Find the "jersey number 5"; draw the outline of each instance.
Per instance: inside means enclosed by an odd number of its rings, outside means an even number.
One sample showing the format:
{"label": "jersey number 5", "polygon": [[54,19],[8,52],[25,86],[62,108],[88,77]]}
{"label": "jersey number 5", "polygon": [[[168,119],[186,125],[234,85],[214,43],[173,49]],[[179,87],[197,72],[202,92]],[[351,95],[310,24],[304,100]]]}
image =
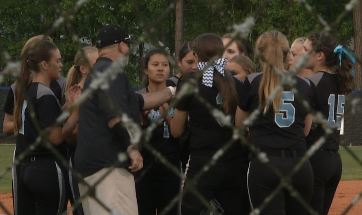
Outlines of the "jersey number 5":
{"label": "jersey number 5", "polygon": [[275,122],[279,127],[283,128],[291,126],[294,123],[295,119],[295,108],[291,102],[295,101],[294,100],[294,93],[290,91],[283,91],[281,100],[281,104],[280,108],[279,113],[275,113],[275,117],[274,118]]}
{"label": "jersey number 5", "polygon": [[[341,121],[344,113],[345,97],[344,95],[338,95],[337,100],[337,108],[335,108],[336,103],[335,98],[336,100],[336,95],[331,93],[328,99],[329,110],[328,121],[328,126],[333,128],[337,128],[339,131],[341,127]],[[336,110],[336,115],[335,113]]]}

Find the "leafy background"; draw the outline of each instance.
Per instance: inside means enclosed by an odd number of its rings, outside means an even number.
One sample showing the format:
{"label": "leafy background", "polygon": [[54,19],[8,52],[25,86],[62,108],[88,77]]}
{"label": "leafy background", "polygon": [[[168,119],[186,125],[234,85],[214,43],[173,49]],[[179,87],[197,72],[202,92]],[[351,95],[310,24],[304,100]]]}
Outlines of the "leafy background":
{"label": "leafy background", "polygon": [[[248,16],[254,16],[256,20],[255,26],[247,39],[252,45],[258,35],[267,30],[276,29],[282,32],[292,41],[297,37],[305,35],[310,32],[324,29],[317,20],[316,14],[320,14],[329,23],[333,22],[344,9],[345,4],[350,1],[346,0],[331,1],[327,0],[312,0],[306,1],[315,9],[312,13],[306,10],[304,6],[292,0],[184,0],[184,40],[191,40],[201,33],[212,32],[222,35],[232,30],[233,24],[240,23]],[[173,55],[175,43],[174,39],[175,31],[175,11],[174,7],[175,0],[91,0],[84,5],[72,16],[67,16],[66,22],[50,34],[62,52],[64,65],[63,74],[65,75],[72,62],[77,49],[81,46],[80,39],[90,42],[94,41],[97,31],[103,24],[116,23],[127,28],[138,42],[140,41],[158,46],[163,43]],[[0,6],[0,50],[2,54],[0,60],[0,69],[4,67],[8,59],[16,60],[25,41],[30,37],[38,34],[47,33],[57,18],[74,7],[76,0],[2,0]],[[131,81],[134,85],[139,85],[143,73],[140,66],[141,58],[144,52],[143,47],[136,42],[133,46],[133,54],[127,70]],[[352,12],[344,18],[339,26],[331,31],[344,43],[349,43],[353,35]],[[13,81],[10,76],[3,84],[8,85]]]}

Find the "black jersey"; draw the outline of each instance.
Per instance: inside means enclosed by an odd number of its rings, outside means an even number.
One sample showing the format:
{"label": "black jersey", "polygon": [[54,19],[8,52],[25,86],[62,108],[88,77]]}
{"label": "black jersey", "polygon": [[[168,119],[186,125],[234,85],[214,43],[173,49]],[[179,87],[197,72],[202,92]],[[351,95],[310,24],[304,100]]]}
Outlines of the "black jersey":
{"label": "black jersey", "polygon": [[53,92],[57,98],[61,105],[63,105],[65,102],[65,91],[66,81],[64,77],[60,77],[59,79],[55,80],[53,80],[50,84],[50,88]]}
{"label": "black jersey", "polygon": [[[332,134],[328,136],[322,148],[327,149],[334,150],[338,150],[339,146],[339,132],[341,125],[341,120],[343,116],[344,112],[345,100],[345,95],[339,93],[338,84],[338,78],[336,74],[325,72],[318,72],[309,78],[315,86],[315,95],[313,101],[314,106],[313,106],[316,111],[322,113],[325,118],[328,122],[328,126],[334,130]],[[307,138],[308,145],[312,144],[325,134],[324,130],[320,124],[313,124],[312,128]]]}
{"label": "black jersey", "polygon": [[[232,138],[232,132],[231,128],[225,126],[216,120],[204,104],[200,102],[196,95],[184,96],[176,105],[177,110],[188,112],[189,119],[188,123],[190,135],[190,153],[196,155],[208,155],[212,154],[226,144]],[[216,86],[210,87],[203,85],[199,79],[198,86],[199,95],[209,104],[214,108],[216,108],[222,111],[222,103],[220,99],[219,92]],[[234,148],[228,150],[226,158],[237,156],[242,156],[243,151],[240,144],[234,144]],[[177,92],[181,89],[184,83],[191,79],[196,79],[198,73],[188,73],[181,78],[177,88]],[[234,80],[235,85],[240,84],[240,81]],[[221,75],[218,73],[214,72],[214,75]]]}
{"label": "black jersey", "polygon": [[[42,130],[54,125],[57,118],[61,112],[61,108],[60,104],[58,100],[51,89],[47,86],[41,83],[32,82],[26,92],[25,97],[23,104],[21,113],[22,117],[21,116],[22,121],[21,126],[18,133],[24,136],[24,138],[17,138],[17,150],[22,151],[29,146],[35,142],[39,134],[36,126],[39,126]],[[30,155],[46,155],[48,156],[53,154],[44,146],[40,144]],[[60,153],[65,154],[65,144],[59,144],[61,145],[54,146]],[[35,112],[35,122],[31,116],[31,111]]]}
{"label": "black jersey", "polygon": [[14,83],[10,86],[10,90],[8,92],[5,103],[4,107],[4,111],[6,114],[13,115],[14,110],[15,96],[15,83]]}
{"label": "black jersey", "polygon": [[[149,143],[152,147],[160,153],[167,158],[179,158],[180,152],[180,147],[178,139],[172,137],[169,125],[162,117],[161,111],[159,106],[154,108],[143,112],[141,124],[143,129],[145,129],[153,123],[161,123],[153,131],[152,136]],[[145,164],[149,163],[154,157],[147,149],[142,149],[141,151]],[[141,94],[147,93],[147,89],[145,88],[137,92]],[[168,114],[170,115],[173,110],[171,108]]]}
{"label": "black jersey", "polygon": [[[60,104],[64,104],[65,100],[64,94],[65,88],[65,79],[62,77],[57,80],[55,80],[51,81],[50,86],[50,88],[53,92],[56,97],[60,103]],[[4,112],[8,114],[13,115],[14,110],[15,98],[15,90],[16,86],[15,81],[10,87],[9,92],[8,92],[4,107]]]}
{"label": "black jersey", "polygon": [[[303,104],[304,99],[309,103],[312,98],[313,94],[308,80],[302,78],[296,77],[296,85],[297,93],[293,93],[292,91],[283,91],[280,108],[279,112],[275,113],[271,105],[264,114],[262,109],[259,114],[249,127],[250,131],[250,141],[262,150],[275,149],[282,149],[305,150],[306,146],[304,131],[304,123],[306,115],[308,114],[307,109]],[[248,76],[239,90],[240,99],[239,106],[242,110],[250,113],[260,108],[259,105],[260,104],[258,92],[262,76],[262,73],[256,73]]]}

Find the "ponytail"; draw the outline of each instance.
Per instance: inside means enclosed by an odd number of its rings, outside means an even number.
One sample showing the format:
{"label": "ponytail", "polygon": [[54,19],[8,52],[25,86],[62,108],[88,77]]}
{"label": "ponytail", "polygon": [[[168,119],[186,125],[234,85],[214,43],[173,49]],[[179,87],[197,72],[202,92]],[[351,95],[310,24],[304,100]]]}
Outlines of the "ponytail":
{"label": "ponytail", "polygon": [[335,49],[334,48],[334,52],[337,56],[339,64],[336,69],[336,73],[338,78],[339,93],[343,94],[347,94],[351,92],[353,87],[353,77],[352,72],[353,66],[356,62],[356,60],[354,54],[349,50],[345,47],[341,45],[337,45]]}
{"label": "ponytail", "polygon": [[[262,76],[259,88],[259,96],[260,106],[265,114],[269,108],[268,99],[275,90],[281,83],[281,78],[282,74],[278,74],[285,71],[286,65],[286,60],[289,48],[288,42],[286,38],[282,33],[276,31],[272,31],[263,33],[258,39],[256,43],[256,53],[259,58],[260,63],[261,67]],[[282,94],[282,90],[278,90],[272,102],[273,111],[278,112],[280,107]]]}
{"label": "ponytail", "polygon": [[342,94],[346,94],[352,92],[353,87],[352,64],[354,60],[349,50],[348,50],[343,46],[337,44],[336,38],[329,34],[323,33],[312,33],[307,37],[311,42],[314,51],[323,53],[325,57],[325,61],[324,63],[326,67],[327,67],[336,73],[338,81],[338,93]]}
{"label": "ponytail", "polygon": [[67,74],[65,92],[67,93],[70,88],[71,87],[75,85],[80,83],[83,77],[81,71],[80,67],[82,66],[86,66],[87,67],[92,68],[91,62],[89,62],[89,54],[93,53],[94,52],[98,52],[98,49],[94,47],[90,46],[86,46],[77,51],[77,52],[74,58],[74,65],[69,69]]}
{"label": "ponytail", "polygon": [[77,65],[73,65],[68,71],[66,79],[67,80],[66,83],[65,92],[68,92],[69,88],[79,83],[82,77],[80,70],[80,66]]}
{"label": "ponytail", "polygon": [[347,94],[351,92],[353,88],[353,78],[351,70],[352,70],[352,66],[349,60],[342,60],[342,62],[340,66],[337,66],[336,72],[338,81],[339,93],[342,94]]}
{"label": "ponytail", "polygon": [[[219,58],[223,55],[224,48],[222,40],[218,35],[210,33],[206,33],[200,35],[195,39],[193,48],[198,57],[200,61],[198,65],[199,70],[202,70],[201,65],[207,66],[214,58]],[[222,99],[222,108],[225,113],[234,116],[236,109],[238,96],[235,87],[234,79],[232,75],[229,71],[224,70],[224,76],[223,76],[214,70],[213,75],[213,82],[218,90],[219,94]],[[225,68],[225,65],[221,66]],[[214,63],[218,61],[217,59]]]}
{"label": "ponytail", "polygon": [[19,76],[17,77],[15,91],[15,98],[14,119],[15,123],[14,128],[17,133],[21,125],[21,115],[24,99],[25,101],[25,94],[31,82],[31,76],[32,72],[38,72],[40,71],[39,67],[39,63],[43,61],[49,61],[51,57],[51,51],[57,49],[54,43],[49,40],[45,40],[40,38],[39,40],[33,40],[31,45],[27,43],[27,49],[23,49],[21,57],[21,70]]}
{"label": "ponytail", "polygon": [[213,79],[217,89],[219,93],[223,100],[222,106],[224,113],[232,115],[234,117],[237,105],[237,100],[238,96],[235,87],[234,79],[230,71],[224,71],[224,77],[215,72],[214,75]]}
{"label": "ponytail", "polygon": [[15,89],[15,97],[14,118],[14,129],[16,132],[20,130],[19,129],[21,124],[21,114],[24,98],[25,100],[25,93],[28,88],[31,81],[31,72],[27,63],[27,59],[26,59],[22,57],[21,62],[21,71],[19,75],[16,80]]}

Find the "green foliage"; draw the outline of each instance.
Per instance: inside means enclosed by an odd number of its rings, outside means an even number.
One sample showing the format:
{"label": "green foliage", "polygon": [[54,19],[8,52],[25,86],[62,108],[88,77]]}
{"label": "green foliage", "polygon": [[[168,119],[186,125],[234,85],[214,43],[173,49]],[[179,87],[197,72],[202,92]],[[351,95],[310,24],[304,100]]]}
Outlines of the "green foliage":
{"label": "green foliage", "polygon": [[[362,171],[361,167],[355,159],[342,147],[340,147],[340,151],[339,151],[341,158],[343,167],[342,170],[342,180],[351,180],[362,179]],[[362,147],[360,146],[349,146],[348,148],[361,160],[362,158]]]}
{"label": "green foliage", "polygon": [[[326,0],[308,0],[314,11],[310,12],[305,9],[304,5],[299,4],[296,0],[184,0],[184,41],[191,40],[201,33],[213,32],[221,35],[231,31],[234,24],[241,23],[247,16],[255,16],[256,24],[248,38],[252,44],[261,33],[267,30],[276,29],[286,34],[291,41],[297,37],[305,35],[312,31],[322,30],[324,28],[319,23],[316,16],[319,12],[325,20],[332,23],[343,10],[345,5],[349,0],[332,1]],[[78,39],[83,38],[94,41],[98,29],[103,25],[109,23],[116,23],[129,29],[135,40],[159,46],[159,42],[170,48],[172,54],[174,50],[175,20],[174,0],[124,0],[120,1],[108,0],[90,0],[71,16],[67,16],[64,23],[57,29],[49,33],[62,52],[64,63],[64,75],[72,63],[74,55],[81,45]],[[14,60],[18,58],[21,48],[28,38],[35,35],[47,33],[56,19],[67,11],[71,11],[78,0],[3,0],[0,6],[0,52],[6,51]],[[352,14],[348,14],[332,32],[344,42],[350,40],[353,34],[352,23]],[[141,71],[138,49],[130,60],[131,65],[127,68],[131,81],[135,84],[139,84]],[[4,57],[0,57],[0,69],[4,67],[6,61]]]}
{"label": "green foliage", "polygon": [[12,159],[14,148],[14,144],[0,144],[0,173],[3,174],[6,172],[6,174],[0,180],[0,193],[6,193],[11,192],[11,184],[12,180],[11,175],[11,171],[9,171],[10,166],[11,168]]}

